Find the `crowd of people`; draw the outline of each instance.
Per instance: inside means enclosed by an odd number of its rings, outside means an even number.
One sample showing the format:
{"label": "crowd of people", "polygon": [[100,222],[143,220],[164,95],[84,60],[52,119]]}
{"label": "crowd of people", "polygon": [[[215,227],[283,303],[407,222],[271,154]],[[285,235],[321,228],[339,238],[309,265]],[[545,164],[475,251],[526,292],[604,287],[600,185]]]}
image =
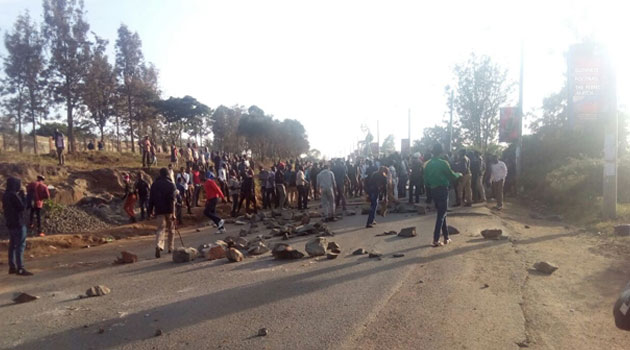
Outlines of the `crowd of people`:
{"label": "crowd of people", "polygon": [[[433,202],[437,211],[433,245],[438,246],[450,243],[446,222],[449,193],[453,191],[456,199],[454,206],[470,206],[474,203],[487,201],[486,186],[492,189],[492,194],[496,201],[496,211],[503,208],[503,189],[508,170],[506,164],[493,155],[487,162],[478,151],[460,150],[454,154],[445,153],[439,144],[425,155],[418,153],[404,158],[397,154],[383,158],[321,161],[310,161],[299,158],[276,162],[268,168],[261,164],[255,165],[251,155],[212,151],[207,147],[199,147],[193,143],[179,148],[173,143],[170,148],[168,166],[160,169],[158,177],[153,181],[142,172],[137,172],[133,181],[131,174],[123,173],[124,194],[122,198],[124,211],[132,222],[136,222],[136,208],[138,206],[141,220],[157,217],[160,221],[156,234],[155,254],[158,259],[165,248],[170,252],[174,249],[174,233],[183,222],[182,212],[185,207],[189,215],[193,208],[199,206],[202,195],[205,200],[203,213],[214,223],[220,233],[226,232],[225,221],[217,212],[218,202],[227,203],[231,206],[230,215],[236,217],[245,213],[257,213],[259,209],[283,209],[309,210],[309,201],[320,200],[324,222],[338,221],[336,208],[346,211],[348,198],[366,196],[371,206],[365,228],[373,228],[380,201],[383,216],[390,201],[400,202],[405,196],[410,204],[418,204],[421,196],[426,196],[426,203]],[[19,179],[10,178],[3,199],[5,220],[10,233],[9,256],[10,274],[31,275],[23,266],[23,254],[27,232],[22,213],[29,211],[29,226],[43,236],[41,211],[44,201],[51,196],[41,175],[23,191]],[[156,165],[156,148],[148,136],[140,141],[143,168]],[[63,137],[55,137],[60,164],[63,164]],[[165,243],[164,232],[169,234]]]}

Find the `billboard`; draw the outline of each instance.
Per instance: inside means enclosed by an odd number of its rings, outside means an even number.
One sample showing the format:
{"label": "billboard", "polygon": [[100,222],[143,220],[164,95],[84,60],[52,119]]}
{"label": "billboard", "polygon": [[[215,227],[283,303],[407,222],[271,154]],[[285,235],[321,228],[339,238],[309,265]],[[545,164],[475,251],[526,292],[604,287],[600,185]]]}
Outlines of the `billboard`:
{"label": "billboard", "polygon": [[599,118],[605,113],[607,113],[606,90],[608,66],[603,50],[600,46],[593,44],[579,44],[571,46],[568,56],[568,104],[569,116],[572,121],[582,121],[595,120]]}
{"label": "billboard", "polygon": [[521,133],[521,118],[518,107],[504,107],[500,109],[499,134],[499,142],[505,142],[509,143],[517,141]]}

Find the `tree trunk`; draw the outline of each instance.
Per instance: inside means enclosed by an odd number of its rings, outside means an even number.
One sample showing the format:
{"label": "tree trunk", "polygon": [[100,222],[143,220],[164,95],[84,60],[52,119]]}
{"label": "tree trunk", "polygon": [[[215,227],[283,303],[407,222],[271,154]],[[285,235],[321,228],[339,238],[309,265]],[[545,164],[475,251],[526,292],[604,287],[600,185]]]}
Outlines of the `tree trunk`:
{"label": "tree trunk", "polygon": [[73,130],[73,108],[70,102],[68,100],[67,107],[67,115],[68,127],[67,131],[68,139],[68,153],[72,154],[75,150],[75,140]]}
{"label": "tree trunk", "polygon": [[38,154],[37,145],[36,123],[36,117],[34,112],[32,110],[31,112],[32,123],[33,133],[33,140],[34,146],[33,144],[34,154],[37,155]]}
{"label": "tree trunk", "polygon": [[130,129],[131,147],[131,153],[135,153],[134,135],[133,130],[133,118],[131,101],[131,97],[129,93],[128,93],[127,97],[128,107],[128,113]]}
{"label": "tree trunk", "polygon": [[21,154],[23,151],[23,144],[22,125],[22,120],[21,111],[18,107],[17,113],[18,127],[18,150]]}
{"label": "tree trunk", "polygon": [[115,119],[116,129],[116,133],[117,149],[120,154],[121,151],[121,144],[119,126],[120,124],[118,115],[117,114]]}

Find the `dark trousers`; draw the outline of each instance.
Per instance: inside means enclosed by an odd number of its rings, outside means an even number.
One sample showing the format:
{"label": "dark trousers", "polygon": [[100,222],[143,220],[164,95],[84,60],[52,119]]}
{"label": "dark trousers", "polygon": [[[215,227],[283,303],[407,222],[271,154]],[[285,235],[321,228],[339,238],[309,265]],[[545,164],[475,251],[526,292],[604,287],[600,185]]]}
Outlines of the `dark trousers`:
{"label": "dark trousers", "polygon": [[41,208],[33,207],[32,206],[30,213],[30,226],[34,225],[33,224],[33,217],[36,216],[37,222],[37,233],[38,233],[42,232],[41,223]]}
{"label": "dark trousers", "polygon": [[409,203],[413,203],[414,197],[414,193],[415,195],[415,203],[419,203],[419,197],[421,193],[421,182],[417,180],[412,180],[414,181],[410,181],[409,188]]}
{"label": "dark trousers", "polygon": [[398,197],[400,198],[404,198],[406,193],[406,191],[407,177],[399,176],[398,187]]}
{"label": "dark trousers", "polygon": [[308,195],[308,187],[303,185],[299,185],[301,186],[297,186],[298,194],[298,209],[307,209]]}
{"label": "dark trousers", "polygon": [[139,202],[138,200],[139,207],[141,211],[141,219],[144,220],[145,218],[145,213],[147,212],[148,206],[148,197],[139,197]]}
{"label": "dark trousers", "polygon": [[373,223],[375,218],[376,212],[378,205],[378,199],[379,195],[378,191],[373,193],[368,193],[368,194],[370,201],[370,211],[368,216],[367,225],[369,225]]}
{"label": "dark trousers", "polygon": [[13,269],[20,269],[25,267],[23,263],[24,259],[23,257],[26,244],[26,239],[27,231],[24,225],[20,227],[15,229],[9,229],[9,240],[8,257],[9,267]]}
{"label": "dark trousers", "polygon": [[218,202],[218,198],[216,196],[215,198],[209,199],[206,203],[205,209],[204,211],[204,215],[211,219],[218,227],[218,225],[221,219],[220,217],[216,215],[216,206]]}
{"label": "dark trousers", "polygon": [[241,196],[238,207],[238,212],[240,212],[243,203],[245,200],[246,206],[246,212],[248,211],[250,207],[250,203],[254,204],[253,205],[253,209],[254,213],[257,213],[257,209],[256,202],[255,194],[252,192],[241,192]]}
{"label": "dark trousers", "polygon": [[232,199],[232,209],[231,213],[233,217],[234,216],[236,215],[239,203],[239,194],[237,193],[235,193],[231,195]]}
{"label": "dark trousers", "polygon": [[445,241],[448,239],[448,233],[446,217],[447,216],[448,200],[448,196],[449,192],[447,187],[441,187],[437,187],[430,190],[437,212],[436,222],[434,230],[434,242],[439,241],[440,237],[440,231],[441,231]]}
{"label": "dark trousers", "polygon": [[176,206],[176,216],[178,226],[183,224],[182,217],[182,205],[181,203],[177,203]]}
{"label": "dark trousers", "polygon": [[195,184],[194,187],[193,199],[193,203],[192,206],[194,207],[198,207],[199,205],[198,203],[201,189],[201,185],[199,184]]}
{"label": "dark trousers", "polygon": [[277,201],[274,188],[266,188],[264,189],[263,200],[263,208],[265,209],[269,208],[270,210],[272,207],[272,203],[277,203]]}

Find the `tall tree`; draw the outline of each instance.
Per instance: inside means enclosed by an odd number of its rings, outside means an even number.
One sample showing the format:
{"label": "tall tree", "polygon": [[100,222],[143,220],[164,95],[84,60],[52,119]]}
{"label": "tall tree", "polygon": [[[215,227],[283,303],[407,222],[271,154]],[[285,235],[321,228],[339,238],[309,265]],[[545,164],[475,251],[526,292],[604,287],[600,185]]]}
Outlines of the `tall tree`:
{"label": "tall tree", "polygon": [[395,139],[393,134],[389,134],[384,140],[381,147],[381,152],[386,156],[387,156],[395,152]]}
{"label": "tall tree", "polygon": [[238,105],[231,108],[221,105],[212,113],[212,131],[214,136],[213,143],[213,147],[219,150],[230,152],[237,152],[241,151],[241,139],[236,135],[240,119],[243,114],[243,107]]}
{"label": "tall tree", "polygon": [[97,44],[91,61],[85,82],[84,96],[83,98],[94,122],[98,128],[100,133],[101,141],[104,141],[104,129],[112,115],[114,115],[114,111],[117,94],[116,76],[112,66],[108,61],[108,57],[105,53],[107,41],[97,38]]}
{"label": "tall tree", "polygon": [[118,30],[118,37],[116,43],[116,73],[120,80],[120,85],[121,95],[125,102],[131,141],[131,150],[135,153],[134,130],[134,123],[137,118],[136,111],[134,111],[134,100],[138,97],[141,84],[141,79],[143,60],[143,55],[141,49],[141,41],[137,33],[132,33],[125,24],[121,24]]}
{"label": "tall tree", "polygon": [[[23,149],[22,130],[23,114],[28,114],[34,131],[37,127],[38,116],[45,114],[45,97],[44,90],[46,82],[45,77],[45,60],[43,54],[44,41],[31,19],[27,11],[18,17],[12,31],[5,34],[5,44],[8,54],[4,59],[4,69],[6,77],[4,81],[5,88],[4,92],[10,96],[5,103],[5,107],[14,115],[18,126],[18,148],[21,153]],[[33,133],[34,152],[37,153],[36,135]]]}
{"label": "tall tree", "polygon": [[48,69],[51,75],[49,82],[49,87],[55,102],[65,104],[68,125],[67,132],[69,143],[68,152],[75,152],[76,146],[73,129],[75,123],[73,112],[82,101],[83,91],[83,82],[89,68],[91,44],[88,39],[89,25],[84,19],[84,4],[82,0],[43,0],[44,20],[43,33],[50,50],[50,59]]}
{"label": "tall tree", "polygon": [[498,128],[498,115],[500,106],[505,103],[513,85],[507,82],[507,71],[494,62],[487,56],[477,56],[472,53],[466,63],[455,66],[454,71],[457,82],[454,104],[464,132],[464,136],[476,147],[483,151],[487,149],[488,144],[496,139]]}

